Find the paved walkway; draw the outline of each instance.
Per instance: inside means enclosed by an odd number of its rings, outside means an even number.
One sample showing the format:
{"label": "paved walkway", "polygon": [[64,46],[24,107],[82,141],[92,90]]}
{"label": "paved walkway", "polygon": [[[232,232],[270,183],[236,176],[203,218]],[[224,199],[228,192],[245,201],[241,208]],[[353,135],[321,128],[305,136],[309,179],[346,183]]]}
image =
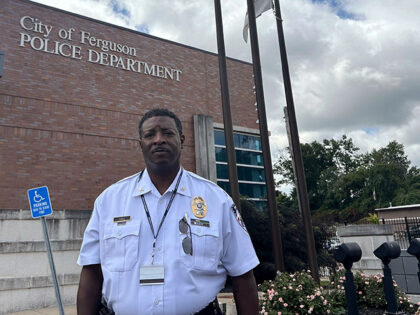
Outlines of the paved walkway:
{"label": "paved walkway", "polygon": [[[10,315],[55,315],[59,314],[59,312],[58,307],[50,307],[52,308],[48,308],[33,310],[28,310],[14,313],[10,313]],[[77,315],[76,306],[74,305],[70,305],[72,306],[64,306],[64,311],[65,315]]]}
{"label": "paved walkway", "polygon": [[[13,313],[9,313],[9,315],[55,315],[59,314],[58,307],[52,307],[48,308],[33,310],[29,310]],[[219,294],[218,299],[222,308],[222,304],[226,304],[226,314],[232,315],[236,315],[236,311],[235,306],[233,302],[233,295],[229,294],[225,294],[221,293],[223,294]],[[65,315],[77,315],[76,307],[74,304],[69,306],[64,306]],[[414,295],[408,294],[413,303],[417,303],[420,302],[420,295]]]}
{"label": "paved walkway", "polygon": [[[225,304],[226,306],[226,315],[236,315],[236,309],[233,300],[233,293],[222,293],[218,295],[218,300],[221,307]],[[49,308],[40,309],[34,310],[29,310],[18,312],[12,313],[7,314],[9,315],[55,315],[59,314],[58,307],[51,307]],[[68,306],[64,306],[64,311],[65,315],[77,315],[76,305],[70,305]]]}

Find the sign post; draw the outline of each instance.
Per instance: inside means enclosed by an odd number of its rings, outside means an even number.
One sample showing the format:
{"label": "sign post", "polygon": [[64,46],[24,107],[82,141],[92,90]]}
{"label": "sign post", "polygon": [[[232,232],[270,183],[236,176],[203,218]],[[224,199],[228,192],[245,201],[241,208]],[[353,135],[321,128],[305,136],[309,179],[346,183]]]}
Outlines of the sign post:
{"label": "sign post", "polygon": [[52,275],[53,282],[60,315],[64,315],[64,311],[63,307],[58,283],[56,273],[50,242],[47,229],[45,216],[52,214],[52,208],[49,195],[48,188],[46,185],[41,187],[33,188],[27,191],[31,212],[33,218],[41,218],[41,222],[42,226],[48,255],[49,263]]}

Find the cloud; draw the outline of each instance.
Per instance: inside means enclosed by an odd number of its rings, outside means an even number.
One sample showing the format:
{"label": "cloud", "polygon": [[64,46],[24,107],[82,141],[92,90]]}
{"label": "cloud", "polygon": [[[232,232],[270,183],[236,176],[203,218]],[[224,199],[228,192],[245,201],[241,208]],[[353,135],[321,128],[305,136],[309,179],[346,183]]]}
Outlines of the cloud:
{"label": "cloud", "polygon": [[[413,164],[420,165],[419,149],[420,144],[420,90],[417,85],[420,74],[420,60],[417,55],[420,50],[419,24],[420,0],[399,1],[395,0],[282,0],[281,5],[284,30],[296,112],[301,141],[306,142],[341,136],[346,133],[362,151],[383,146],[394,140],[404,144],[408,155]],[[40,2],[111,23],[146,32],[156,36],[213,52],[217,52],[213,1],[196,0],[162,0],[158,2],[142,0],[77,0],[69,1],[37,0]],[[285,100],[275,18],[271,12],[266,12],[259,18],[257,23],[263,75],[265,97],[273,158],[288,144],[284,126],[283,111]],[[246,7],[246,1],[230,0],[222,3],[226,52],[228,56],[251,62],[250,46],[242,40],[242,30]]]}

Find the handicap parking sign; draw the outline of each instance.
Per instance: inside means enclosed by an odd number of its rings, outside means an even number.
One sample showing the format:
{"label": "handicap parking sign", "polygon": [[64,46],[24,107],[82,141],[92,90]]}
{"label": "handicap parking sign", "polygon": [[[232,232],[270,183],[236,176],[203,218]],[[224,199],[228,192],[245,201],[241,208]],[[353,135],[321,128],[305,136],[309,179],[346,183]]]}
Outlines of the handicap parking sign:
{"label": "handicap parking sign", "polygon": [[31,212],[33,218],[37,218],[53,214],[52,213],[52,208],[49,195],[48,188],[46,185],[41,187],[33,188],[27,191]]}

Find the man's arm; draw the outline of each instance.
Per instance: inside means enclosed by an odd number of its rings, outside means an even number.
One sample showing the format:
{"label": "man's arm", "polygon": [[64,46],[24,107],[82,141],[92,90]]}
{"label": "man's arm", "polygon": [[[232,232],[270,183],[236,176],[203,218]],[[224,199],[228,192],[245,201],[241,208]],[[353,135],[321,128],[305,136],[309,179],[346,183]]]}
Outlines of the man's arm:
{"label": "man's arm", "polygon": [[101,300],[101,293],[102,289],[103,277],[101,268],[101,264],[96,264],[92,265],[83,266],[82,268],[79,286],[77,296],[77,315],[92,315],[97,314],[98,310]]}
{"label": "man's arm", "polygon": [[253,315],[258,314],[259,308],[258,295],[256,282],[252,270],[244,274],[236,277],[232,277],[233,291],[236,305],[237,313],[240,315]]}

